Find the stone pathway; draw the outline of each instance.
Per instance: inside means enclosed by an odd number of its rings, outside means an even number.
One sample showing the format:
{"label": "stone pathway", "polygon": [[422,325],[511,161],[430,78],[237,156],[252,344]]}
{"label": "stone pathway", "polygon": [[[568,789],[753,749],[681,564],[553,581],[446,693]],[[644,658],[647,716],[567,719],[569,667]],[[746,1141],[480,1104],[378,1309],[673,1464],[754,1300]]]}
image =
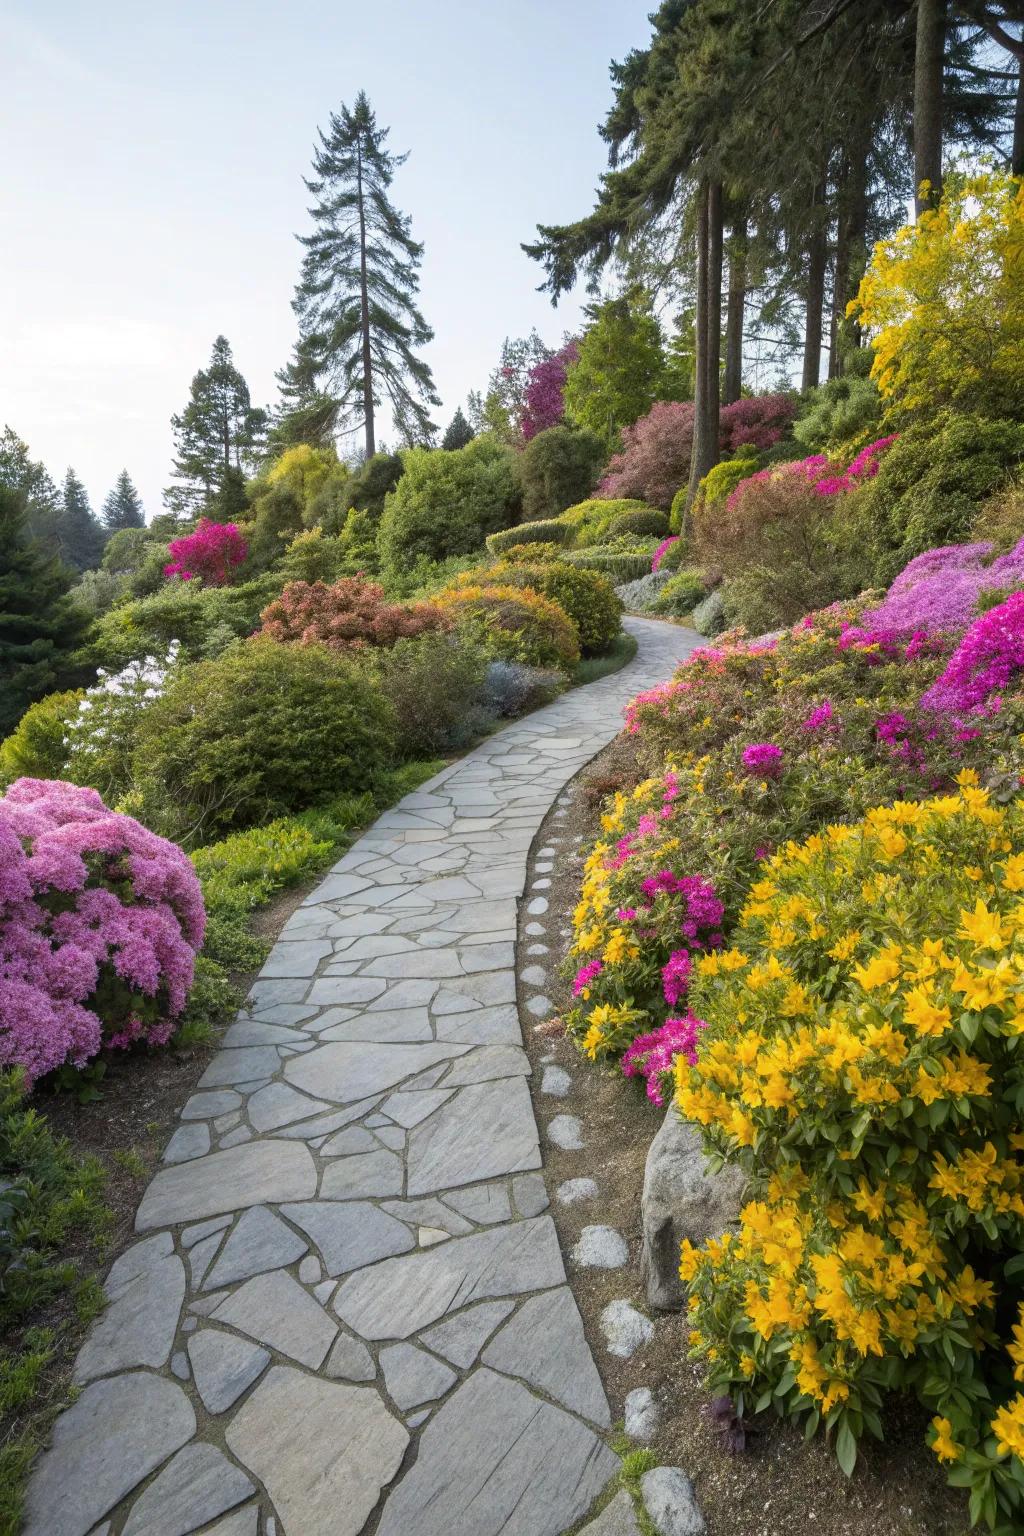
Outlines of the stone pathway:
{"label": "stone pathway", "polygon": [[[140,1240],[115,1262],[105,1285],[110,1300],[75,1365],[81,1396],[59,1420],[29,1488],[25,1536],[359,1536],[558,1536],[582,1518],[619,1466],[605,1442],[610,1410],[584,1334],[549,1214],[516,1000],[516,921],[531,841],[561,787],[619,730],[621,706],[637,691],[665,678],[698,641],[685,629],[630,619],[641,649],[631,666],[505,728],[378,819],[287,922],[242,1011],[188,1102],[135,1219]],[[526,910],[542,914],[547,898],[534,894]]]}

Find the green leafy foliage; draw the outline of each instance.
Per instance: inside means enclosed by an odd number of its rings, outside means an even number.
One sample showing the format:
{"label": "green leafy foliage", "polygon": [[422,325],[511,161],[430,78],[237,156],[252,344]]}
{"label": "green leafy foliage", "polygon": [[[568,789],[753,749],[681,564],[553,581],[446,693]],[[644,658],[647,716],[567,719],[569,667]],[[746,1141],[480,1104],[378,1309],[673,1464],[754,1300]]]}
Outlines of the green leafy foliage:
{"label": "green leafy foliage", "polygon": [[603,654],[610,649],[621,629],[622,606],[609,580],[597,571],[560,561],[540,564],[502,564],[494,570],[493,578],[496,583],[531,588],[556,602],[576,625],[583,656]]}
{"label": "green leafy foliage", "polygon": [[658,509],[646,507],[620,514],[613,518],[607,528],[607,536],[609,540],[644,536],[663,537],[669,532],[669,519],[666,514]]}
{"label": "green leafy foliage", "polygon": [[531,438],[521,450],[515,462],[517,478],[521,489],[523,518],[528,521],[553,518],[588,495],[595,485],[605,452],[602,440],[591,431],[554,425]]}
{"label": "green leafy foliage", "polygon": [[67,724],[77,714],[79,703],[84,696],[84,690],[71,690],[48,695],[28,707],[12,733],[0,745],[0,784],[8,784],[20,777],[63,778],[67,760],[67,750],[65,739]]}
{"label": "green leafy foliage", "polygon": [[470,553],[481,545],[487,535],[513,523],[520,503],[511,451],[485,437],[477,438],[465,448],[453,451],[413,449],[404,454],[405,472],[394,491],[387,496],[377,544],[384,576],[399,578],[420,555],[432,561]]}
{"label": "green leafy foliage", "polygon": [[566,545],[572,541],[573,528],[563,521],[550,519],[522,523],[489,535],[486,540],[486,547],[491,554],[498,555],[519,547],[542,543],[557,545]]}
{"label": "green leafy foliage", "polygon": [[264,639],[233,648],[218,659],[196,665],[174,681],[146,713],[141,725],[134,771],[146,821],[179,842],[200,843],[214,833],[265,820],[324,801],[339,793],[366,790],[386,768],[394,752],[394,725],[387,705],[363,672],[320,647],[283,645]]}

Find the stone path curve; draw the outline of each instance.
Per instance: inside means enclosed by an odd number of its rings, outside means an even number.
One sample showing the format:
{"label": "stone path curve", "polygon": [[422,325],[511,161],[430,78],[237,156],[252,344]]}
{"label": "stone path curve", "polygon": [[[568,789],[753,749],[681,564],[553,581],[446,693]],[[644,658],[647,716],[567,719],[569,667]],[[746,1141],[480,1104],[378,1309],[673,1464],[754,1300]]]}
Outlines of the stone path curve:
{"label": "stone path curve", "polygon": [[550,1216],[516,1003],[515,930],[531,841],[561,787],[617,732],[627,698],[667,676],[698,640],[689,630],[630,619],[640,650],[630,666],[503,729],[380,817],[289,919],[238,1017],[187,1104],[136,1216],[137,1242],[115,1261],[105,1285],[110,1300],[75,1364],[81,1395],[59,1420],[29,1488],[25,1536],[401,1536],[555,1536],[581,1520],[619,1465],[605,1441],[610,1409],[583,1332]]}

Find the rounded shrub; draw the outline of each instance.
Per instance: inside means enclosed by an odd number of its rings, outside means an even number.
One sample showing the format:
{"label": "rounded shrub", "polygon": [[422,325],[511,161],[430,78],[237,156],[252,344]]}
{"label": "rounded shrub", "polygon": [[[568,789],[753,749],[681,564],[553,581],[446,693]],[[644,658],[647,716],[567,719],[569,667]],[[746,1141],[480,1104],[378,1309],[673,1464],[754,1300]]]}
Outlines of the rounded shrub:
{"label": "rounded shrub", "polygon": [[441,593],[437,601],[452,617],[460,630],[481,647],[491,659],[525,663],[531,667],[569,669],[580,659],[579,637],[575,624],[557,603],[531,589],[504,585],[468,585]]}
{"label": "rounded shrub", "polygon": [[605,450],[601,439],[589,430],[556,425],[538,433],[527,442],[516,459],[516,472],[522,495],[523,514],[527,521],[554,517],[589,494],[593,488],[603,461]]}
{"label": "rounded shrub", "polygon": [[411,638],[401,638],[390,648],[377,653],[374,670],[382,693],[388,702],[395,721],[399,751],[407,757],[426,757],[465,746],[486,722],[480,701],[488,666],[484,651],[461,634],[433,631]]}
{"label": "rounded shrub", "polygon": [[547,519],[523,523],[487,536],[486,545],[491,554],[497,555],[518,546],[540,543],[549,543],[562,546],[572,542],[573,530],[569,524],[561,520]]}
{"label": "rounded shrub", "polygon": [[144,715],[136,755],[136,782],[147,814],[161,830],[193,842],[316,804],[336,794],[365,791],[394,758],[394,726],[389,709],[372,679],[354,664],[317,645],[284,645],[264,636],[185,670]]}
{"label": "rounded shrub", "polygon": [[637,579],[650,572],[652,559],[657,546],[653,538],[644,546],[633,549],[612,546],[604,547],[600,546],[566,552],[565,560],[569,563],[597,571],[608,576],[614,586]]}
{"label": "rounded shrub", "polygon": [[64,1065],[83,1066],[104,1047],[125,1047],[139,1040],[161,1045],[168,1039],[185,1005],[206,923],[198,877],[184,852],[129,817],[110,812],[96,791],[58,781],[20,778],[0,801],[0,954],[0,1066],[21,1066],[30,1082]]}
{"label": "rounded shrub", "polygon": [[612,646],[621,629],[622,606],[609,580],[599,572],[560,561],[546,564],[525,564],[503,565],[494,572],[494,580],[500,584],[533,589],[556,602],[572,620],[578,631],[581,651],[584,656],[603,654]]}
{"label": "rounded shrub", "polygon": [[759,460],[755,454],[722,461],[711,470],[700,483],[698,490],[698,497],[702,507],[710,507],[726,501],[732,492],[740,482],[758,472]]}
{"label": "rounded shrub", "polygon": [[621,514],[612,519],[607,528],[607,536],[610,540],[640,536],[664,537],[669,531],[669,519],[667,514],[655,508],[643,508]]}
{"label": "rounded shrub", "polygon": [[388,578],[399,577],[422,556],[433,562],[470,553],[482,544],[486,536],[515,522],[519,507],[519,490],[514,476],[512,451],[486,438],[478,438],[463,449],[450,451],[415,448],[403,454],[405,471],[394,490],[387,495],[379,529],[378,548],[382,569]]}
{"label": "rounded shrub", "polygon": [[690,614],[707,594],[703,574],[699,570],[688,568],[673,574],[658,594],[653,605],[653,610],[657,613],[680,617]]}
{"label": "rounded shrub", "polygon": [[325,645],[333,650],[356,650],[368,647],[389,647],[401,639],[444,627],[446,621],[438,608],[431,603],[399,604],[387,602],[382,586],[358,576],[343,578],[329,586],[322,582],[292,582],[285,589],[262,613],[262,633],[277,641]]}
{"label": "rounded shrub", "polygon": [[69,723],[78,715],[79,705],[85,696],[84,689],[50,694],[30,705],[22,716],[15,729],[0,745],[0,783],[10,784],[16,778],[58,779],[63,775],[68,757],[66,739]]}
{"label": "rounded shrub", "polygon": [[615,519],[628,513],[651,510],[645,501],[627,498],[591,498],[568,508],[559,518],[560,522],[568,525],[571,530],[570,542],[579,547],[595,544],[604,540],[610,525]]}

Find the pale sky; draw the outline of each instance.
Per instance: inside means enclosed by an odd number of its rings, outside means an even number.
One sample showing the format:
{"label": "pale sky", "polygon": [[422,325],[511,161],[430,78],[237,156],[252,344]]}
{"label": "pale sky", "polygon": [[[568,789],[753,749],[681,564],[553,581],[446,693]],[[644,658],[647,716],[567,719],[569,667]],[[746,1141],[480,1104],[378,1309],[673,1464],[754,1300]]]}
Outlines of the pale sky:
{"label": "pale sky", "polygon": [[420,304],[437,335],[428,355],[444,405],[436,415],[444,425],[469,389],[483,387],[504,336],[526,334],[534,324],[551,344],[576,323],[580,303],[563,300],[556,311],[536,289],[542,271],[518,249],[538,224],[586,213],[605,155],[596,127],[610,103],[609,62],[647,41],[650,0],[372,1],[179,0],[163,7],[115,0],[0,0],[0,425],[8,421],[57,479],[73,464],[97,507],[125,465],[153,516],[168,480],[172,445],[169,416],[186,402],[189,383],[220,331],[227,336],[257,404],[275,400],[274,371],[288,358],[296,332],[290,305],[301,253],[293,234],[308,227],[302,174],[308,171],[317,124],[364,87],[394,149],[412,151],[392,190],[425,247]]}

